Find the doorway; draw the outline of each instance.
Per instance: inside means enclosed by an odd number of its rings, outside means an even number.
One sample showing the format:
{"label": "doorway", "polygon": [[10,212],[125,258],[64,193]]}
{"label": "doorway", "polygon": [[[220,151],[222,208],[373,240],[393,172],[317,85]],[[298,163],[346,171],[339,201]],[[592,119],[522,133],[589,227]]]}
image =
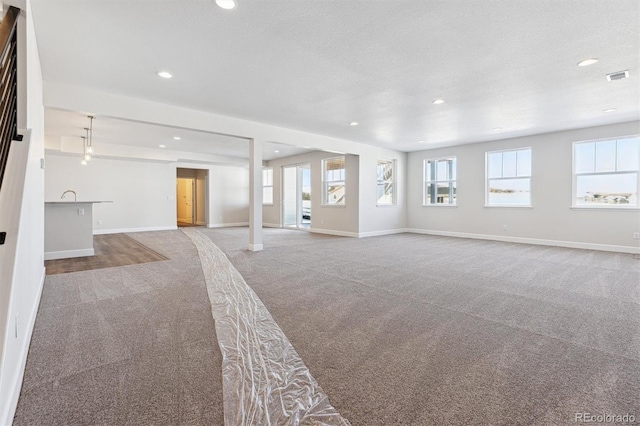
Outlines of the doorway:
{"label": "doorway", "polygon": [[287,166],[282,166],[283,192],[283,226],[301,229],[309,229],[311,226],[311,171],[309,163]]}
{"label": "doorway", "polygon": [[206,213],[207,209],[206,196],[206,192],[208,177],[208,170],[177,168],[176,187],[176,210],[177,224],[179,227],[190,226],[202,226],[206,225]]}

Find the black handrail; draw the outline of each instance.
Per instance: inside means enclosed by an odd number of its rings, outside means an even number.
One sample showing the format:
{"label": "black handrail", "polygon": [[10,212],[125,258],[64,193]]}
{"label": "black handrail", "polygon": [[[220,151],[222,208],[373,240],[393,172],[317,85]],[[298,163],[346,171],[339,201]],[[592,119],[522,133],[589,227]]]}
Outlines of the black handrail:
{"label": "black handrail", "polygon": [[17,97],[18,93],[17,86],[17,25],[20,9],[11,6],[0,24],[0,47],[2,50],[0,57],[0,190],[1,188],[5,170],[7,165],[9,150],[13,140],[22,141],[22,136],[17,133]]}

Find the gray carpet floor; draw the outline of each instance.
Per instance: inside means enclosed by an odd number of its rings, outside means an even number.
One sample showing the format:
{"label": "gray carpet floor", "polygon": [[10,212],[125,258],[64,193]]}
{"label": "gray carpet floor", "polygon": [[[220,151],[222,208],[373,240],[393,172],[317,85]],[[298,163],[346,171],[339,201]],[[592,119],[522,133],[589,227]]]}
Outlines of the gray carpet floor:
{"label": "gray carpet floor", "polygon": [[180,231],[128,234],[156,251],[168,257],[167,261],[73,273],[47,276],[30,346],[22,390],[13,425],[163,425],[174,424],[219,425],[223,423],[222,399],[221,358],[201,267],[195,248],[187,236]]}
{"label": "gray carpet floor", "polygon": [[[299,231],[265,229],[265,252],[247,252],[247,228],[202,230],[223,249],[267,307],[336,408],[355,425],[543,425],[574,424],[575,412],[622,414],[630,412],[640,418],[640,261],[631,255],[407,234],[361,239],[321,236]],[[93,424],[222,424],[221,360],[201,269],[194,246],[180,230],[130,235],[171,260],[47,277],[28,357],[23,387],[14,424],[18,425]]]}
{"label": "gray carpet floor", "polygon": [[640,415],[640,261],[632,255],[410,234],[358,239],[322,236],[296,231],[265,228],[265,252],[247,252],[248,230],[244,228],[203,230],[227,255],[262,300],[340,413],[356,425],[553,425],[574,424],[575,412]]}

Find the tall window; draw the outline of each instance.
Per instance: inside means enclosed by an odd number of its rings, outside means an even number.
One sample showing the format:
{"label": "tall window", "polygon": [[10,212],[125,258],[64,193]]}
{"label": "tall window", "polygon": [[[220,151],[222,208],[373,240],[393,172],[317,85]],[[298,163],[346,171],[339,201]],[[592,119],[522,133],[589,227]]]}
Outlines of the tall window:
{"label": "tall window", "polygon": [[345,156],[322,160],[323,178],[323,192],[324,204],[329,205],[345,205]]}
{"label": "tall window", "polygon": [[445,158],[424,160],[424,194],[423,205],[455,205],[457,196],[456,175],[456,157],[449,157]]}
{"label": "tall window", "polygon": [[636,136],[617,139],[574,143],[574,196],[573,205],[578,206],[613,207],[631,207],[638,206],[637,199],[638,185],[639,187],[638,173],[640,162],[640,137]]}
{"label": "tall window", "polygon": [[273,168],[263,168],[262,173],[263,195],[263,204],[273,204]]}
{"label": "tall window", "polygon": [[486,154],[487,173],[486,196],[486,204],[490,206],[531,206],[531,159],[532,151],[530,147],[524,149],[490,152]]}
{"label": "tall window", "polygon": [[395,160],[378,160],[377,165],[377,205],[394,205],[395,179],[394,177],[395,173]]}

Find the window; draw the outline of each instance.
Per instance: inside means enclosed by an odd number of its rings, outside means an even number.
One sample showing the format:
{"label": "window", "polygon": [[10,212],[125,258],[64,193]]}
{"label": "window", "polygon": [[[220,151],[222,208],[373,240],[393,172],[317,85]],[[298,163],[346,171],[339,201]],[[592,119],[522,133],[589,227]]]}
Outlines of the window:
{"label": "window", "polygon": [[640,137],[636,136],[617,139],[574,143],[574,193],[573,206],[612,207],[637,207],[638,174],[640,159]]}
{"label": "window", "polygon": [[530,147],[525,149],[491,152],[486,153],[487,174],[486,197],[486,205],[491,206],[531,206],[531,159],[532,151]]}
{"label": "window", "polygon": [[377,165],[377,205],[394,205],[394,189],[395,185],[394,181],[395,169],[395,160],[378,160]]}
{"label": "window", "polygon": [[457,190],[456,181],[456,157],[449,157],[437,159],[425,160],[423,168],[424,178],[424,194],[423,205],[456,205]]}
{"label": "window", "polygon": [[269,204],[267,205],[273,204],[273,168],[263,168],[262,173],[263,195],[263,204]]}
{"label": "window", "polygon": [[324,204],[329,205],[345,205],[345,156],[342,157],[333,158],[323,160],[322,164],[323,176],[323,192]]}

